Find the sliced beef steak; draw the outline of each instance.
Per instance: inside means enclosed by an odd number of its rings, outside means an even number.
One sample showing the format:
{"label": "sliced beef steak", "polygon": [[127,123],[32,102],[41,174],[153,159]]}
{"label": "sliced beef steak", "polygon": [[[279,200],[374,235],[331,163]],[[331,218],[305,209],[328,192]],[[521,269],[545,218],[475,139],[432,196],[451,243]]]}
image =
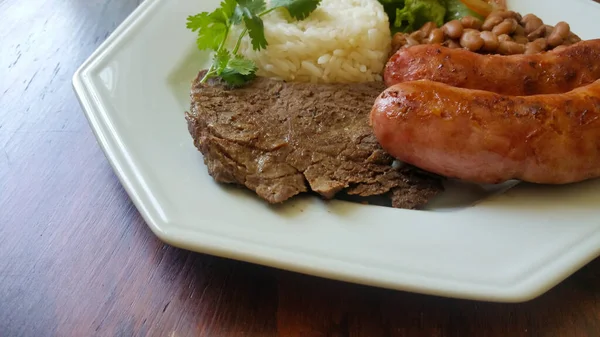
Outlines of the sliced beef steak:
{"label": "sliced beef steak", "polygon": [[394,208],[418,208],[442,190],[441,180],[409,166],[392,168],[393,158],[383,151],[373,135],[368,122],[368,116],[374,100],[384,89],[383,83],[343,84],[325,84],[291,83],[259,77],[242,87],[230,88],[216,78],[205,84],[199,83],[202,71],[193,83],[191,95],[191,111],[185,115],[195,145],[202,153],[210,175],[218,182],[244,185],[270,203],[280,203],[300,193],[312,190],[328,199],[343,190],[346,194],[364,196],[388,195]]}

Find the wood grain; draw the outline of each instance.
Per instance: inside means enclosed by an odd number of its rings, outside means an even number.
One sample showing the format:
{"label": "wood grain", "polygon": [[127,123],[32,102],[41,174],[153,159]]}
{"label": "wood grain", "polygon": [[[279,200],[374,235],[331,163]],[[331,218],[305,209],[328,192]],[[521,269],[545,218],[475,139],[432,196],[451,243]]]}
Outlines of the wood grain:
{"label": "wood grain", "polygon": [[600,260],[594,261],[545,295],[531,302],[516,305],[473,302],[397,292],[331,281],[189,252],[165,245],[153,236],[126,195],[100,150],[72,92],[70,80],[76,68],[141,1],[137,0],[0,0],[0,108],[0,336],[373,336],[377,337],[424,336],[581,336],[596,337],[600,335]]}

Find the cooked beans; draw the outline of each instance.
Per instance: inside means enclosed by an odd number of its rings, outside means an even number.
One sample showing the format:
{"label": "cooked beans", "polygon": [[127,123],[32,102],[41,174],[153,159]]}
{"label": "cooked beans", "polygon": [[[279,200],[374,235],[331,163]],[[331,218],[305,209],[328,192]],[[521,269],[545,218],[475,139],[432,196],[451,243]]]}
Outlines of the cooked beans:
{"label": "cooked beans", "polygon": [[501,41],[498,47],[497,52],[501,54],[506,55],[522,54],[526,51],[525,45],[512,41]]}
{"label": "cooked beans", "polygon": [[429,38],[428,43],[431,44],[442,44],[445,38],[444,33],[441,28],[434,28],[429,35]]}
{"label": "cooked beans", "polygon": [[489,52],[493,52],[497,50],[499,43],[498,37],[494,34],[492,32],[486,31],[482,31],[484,32],[481,32],[480,36],[484,42],[483,49],[485,51]]}
{"label": "cooked beans", "polygon": [[499,10],[491,13],[483,22],[477,18],[469,16],[464,17],[460,20],[452,20],[439,27],[433,22],[428,22],[418,30],[410,34],[398,33],[393,36],[392,43],[392,53],[401,48],[422,44],[439,44],[451,48],[461,48],[480,53],[497,53],[506,55],[519,54],[531,54],[543,52],[579,42],[581,39],[570,30],[570,26],[565,22],[558,22],[555,27],[545,24],[537,15],[529,14],[523,16],[513,11]]}
{"label": "cooked beans", "polygon": [[521,25],[524,27],[525,33],[525,34],[529,34],[533,32],[543,26],[543,21],[538,17],[532,14],[526,14],[521,21]]}
{"label": "cooked beans", "polygon": [[556,47],[560,45],[569,37],[570,29],[569,25],[565,22],[559,22],[554,28],[554,29],[547,39],[548,44],[552,47]]}
{"label": "cooked beans", "polygon": [[504,34],[510,34],[514,33],[518,25],[518,24],[515,19],[505,19],[504,21],[497,25],[492,29],[492,32],[498,36]]}
{"label": "cooked beans", "polygon": [[499,42],[512,41],[514,40],[507,34],[501,34],[503,35],[499,35],[498,38]]}
{"label": "cooked beans", "polygon": [[432,30],[437,28],[436,24],[433,22],[427,22],[426,24],[421,27],[419,31],[423,32],[424,37],[425,36],[429,36],[431,34]]}
{"label": "cooked beans", "polygon": [[516,35],[513,37],[513,41],[518,43],[521,44],[525,44],[529,43],[529,39],[527,37],[523,36],[520,36]]}
{"label": "cooked beans", "polygon": [[525,30],[522,25],[517,24],[517,26],[514,32],[514,35],[517,36],[521,36],[525,37]]}
{"label": "cooked beans", "polygon": [[555,28],[549,25],[544,25],[545,29],[545,37],[547,38],[553,33],[554,29]]}
{"label": "cooked beans", "polygon": [[420,43],[421,43],[426,35],[425,35],[423,31],[419,30],[410,34],[409,36],[416,41]]}
{"label": "cooked beans", "polygon": [[532,32],[527,35],[528,39],[531,41],[545,36],[546,32],[546,26],[542,25]]}
{"label": "cooked beans", "polygon": [[483,30],[490,31],[497,25],[504,21],[505,20],[501,17],[497,15],[490,14],[486,19],[482,25],[481,29]]}
{"label": "cooked beans", "polygon": [[470,16],[465,16],[467,17],[463,17],[460,21],[464,29],[473,29],[480,30],[482,26],[482,21],[477,18]]}
{"label": "cooked beans", "polygon": [[481,37],[479,31],[470,29],[470,30],[465,31],[460,40],[460,45],[465,48],[471,51],[477,51],[481,49],[484,45],[484,41]]}
{"label": "cooked beans", "polygon": [[442,26],[442,29],[446,36],[447,36],[452,39],[458,39],[462,36],[463,32],[463,27],[461,22],[457,20],[453,20],[448,22]]}
{"label": "cooked beans", "polygon": [[546,50],[547,46],[547,44],[546,39],[540,38],[526,44],[525,54],[534,54],[542,52]]}
{"label": "cooked beans", "polygon": [[461,48],[461,45],[455,41],[453,40],[449,40],[445,42],[445,46],[449,48],[458,49],[456,48]]}

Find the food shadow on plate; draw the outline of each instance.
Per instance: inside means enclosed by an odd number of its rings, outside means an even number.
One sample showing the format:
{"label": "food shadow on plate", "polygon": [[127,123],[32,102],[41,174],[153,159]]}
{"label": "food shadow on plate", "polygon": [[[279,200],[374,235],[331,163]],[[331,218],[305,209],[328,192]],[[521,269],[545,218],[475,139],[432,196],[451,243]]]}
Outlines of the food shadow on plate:
{"label": "food shadow on plate", "polygon": [[[232,198],[240,198],[251,199],[284,217],[297,217],[318,205],[326,209],[326,212],[335,214],[342,217],[346,217],[357,211],[362,207],[386,207],[391,208],[391,199],[385,195],[369,197],[363,197],[347,194],[342,192],[337,194],[333,199],[327,200],[315,192],[302,193],[280,204],[270,204],[257,197],[255,193],[241,186],[224,184],[216,184]],[[493,185],[484,185],[448,179],[444,183],[444,192],[432,199],[423,209],[414,210],[398,209],[403,211],[446,212],[453,212],[474,206],[492,197],[500,195],[522,183],[515,180]]]}
{"label": "food shadow on plate", "polygon": [[[434,198],[424,207],[418,211],[423,211],[446,212],[455,211],[474,206],[479,203],[489,198],[503,193],[519,184],[519,181],[510,181],[499,184],[488,184],[484,185],[449,179],[444,181],[444,191]],[[354,204],[362,204],[375,205],[385,207],[391,207],[391,202],[389,198],[385,196],[365,197],[360,197],[343,194],[339,194],[336,199],[350,202]]]}
{"label": "food shadow on plate", "polygon": [[577,212],[581,217],[586,215],[581,212],[597,210],[600,205],[600,179],[593,179],[575,183],[560,185],[547,185],[526,183],[522,183],[497,198],[491,202],[486,202],[483,206],[487,208],[501,208],[509,210],[512,212],[538,212],[548,210],[562,209],[566,212]]}

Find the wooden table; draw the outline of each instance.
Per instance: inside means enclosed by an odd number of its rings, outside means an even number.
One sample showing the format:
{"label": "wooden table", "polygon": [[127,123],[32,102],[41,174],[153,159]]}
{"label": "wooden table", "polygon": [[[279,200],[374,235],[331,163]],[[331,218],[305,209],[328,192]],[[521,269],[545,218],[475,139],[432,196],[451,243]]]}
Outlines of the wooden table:
{"label": "wooden table", "polygon": [[583,336],[600,337],[600,259],[593,262],[544,296],[524,304],[493,304],[433,297],[346,284],[189,252],[165,245],[152,234],[130,201],[101,152],[74,96],[70,82],[73,72],[138,4],[141,0],[1,0],[0,6],[0,336],[388,336]]}

